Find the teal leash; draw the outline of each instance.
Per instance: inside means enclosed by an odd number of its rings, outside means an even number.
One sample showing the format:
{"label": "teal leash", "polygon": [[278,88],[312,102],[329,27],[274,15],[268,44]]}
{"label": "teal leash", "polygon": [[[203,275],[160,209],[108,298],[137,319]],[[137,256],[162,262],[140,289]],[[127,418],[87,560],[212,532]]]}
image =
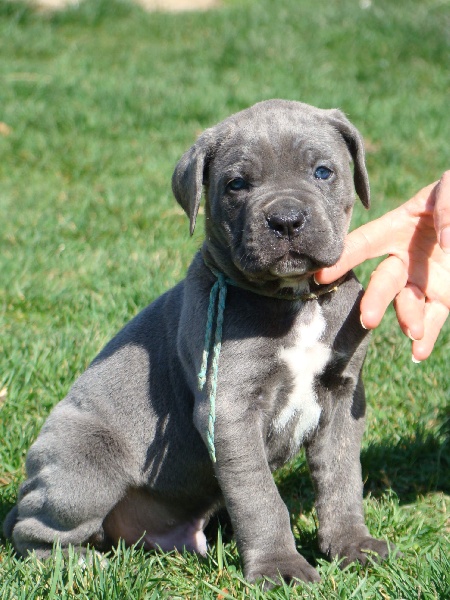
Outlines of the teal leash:
{"label": "teal leash", "polygon": [[208,426],[206,434],[208,449],[211,459],[215,464],[216,460],[214,439],[215,419],[215,404],[217,389],[218,372],[219,360],[222,342],[222,332],[228,281],[224,274],[214,271],[213,272],[217,279],[211,289],[208,310],[202,362],[201,368],[198,374],[198,387],[201,392],[206,384],[213,326],[216,321],[212,363],[211,361],[210,380],[209,407]]}

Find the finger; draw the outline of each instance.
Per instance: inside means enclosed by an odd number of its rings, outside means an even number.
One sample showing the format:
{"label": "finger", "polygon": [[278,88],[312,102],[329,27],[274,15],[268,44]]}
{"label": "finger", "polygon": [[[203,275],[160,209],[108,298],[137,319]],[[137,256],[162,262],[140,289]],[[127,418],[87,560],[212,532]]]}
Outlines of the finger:
{"label": "finger", "polygon": [[404,334],[413,340],[418,340],[422,338],[424,334],[424,317],[425,297],[422,291],[416,286],[412,284],[406,284],[406,286],[399,292],[394,301],[394,306],[400,326]]}
{"label": "finger", "polygon": [[445,253],[450,254],[450,170],[444,173],[434,190],[435,196],[434,223],[440,246]]}
{"label": "finger", "polygon": [[420,340],[412,342],[412,356],[414,362],[419,362],[428,358],[432,351],[439,334],[449,314],[449,309],[439,302],[427,301],[425,305],[424,315],[424,336]]}
{"label": "finger", "polygon": [[408,275],[407,270],[403,262],[397,256],[390,256],[380,263],[377,268],[372,274],[369,284],[361,302],[361,321],[364,327],[368,329],[372,329],[378,326],[388,306],[399,293],[406,285]]}
{"label": "finger", "polygon": [[314,277],[317,283],[330,283],[346,273],[353,268],[368,259],[378,257],[388,253],[392,238],[388,231],[392,226],[391,218],[388,214],[376,220],[366,224],[351,232],[346,238],[343,252],[338,262],[331,267],[323,269],[315,274]]}

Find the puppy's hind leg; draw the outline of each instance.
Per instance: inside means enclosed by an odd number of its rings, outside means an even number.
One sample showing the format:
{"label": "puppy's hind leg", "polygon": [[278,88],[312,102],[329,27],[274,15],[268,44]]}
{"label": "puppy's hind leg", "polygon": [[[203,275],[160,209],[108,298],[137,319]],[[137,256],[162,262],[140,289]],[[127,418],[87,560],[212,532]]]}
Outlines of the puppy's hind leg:
{"label": "puppy's hind leg", "polygon": [[21,487],[18,504],[7,518],[6,524],[16,549],[20,554],[35,551],[38,557],[44,558],[50,554],[53,543],[58,540],[64,548],[70,544],[76,547],[95,542],[102,537],[103,520],[111,509],[117,504],[126,492],[134,471],[130,452],[117,434],[91,415],[81,413],[69,405],[60,404],[53,412],[36,441],[30,449],[27,459],[27,479]]}

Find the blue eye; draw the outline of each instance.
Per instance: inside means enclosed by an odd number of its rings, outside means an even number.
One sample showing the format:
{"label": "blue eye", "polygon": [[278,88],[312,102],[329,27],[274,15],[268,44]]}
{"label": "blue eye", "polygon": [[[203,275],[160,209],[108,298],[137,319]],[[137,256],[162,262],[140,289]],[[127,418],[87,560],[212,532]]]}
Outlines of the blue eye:
{"label": "blue eye", "polygon": [[232,180],[228,183],[226,187],[227,191],[238,191],[249,188],[249,184],[242,178],[239,177]]}
{"label": "blue eye", "polygon": [[333,172],[332,170],[324,166],[321,166],[317,167],[314,173],[314,177],[317,179],[325,180],[329,179]]}

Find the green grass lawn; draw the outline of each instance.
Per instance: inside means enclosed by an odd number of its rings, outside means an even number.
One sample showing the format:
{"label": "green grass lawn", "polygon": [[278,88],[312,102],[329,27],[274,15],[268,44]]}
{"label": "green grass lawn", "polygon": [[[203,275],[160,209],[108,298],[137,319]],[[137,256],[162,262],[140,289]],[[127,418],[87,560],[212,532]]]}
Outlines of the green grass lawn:
{"label": "green grass lawn", "polygon": [[[274,97],[300,100],[322,107],[340,107],[361,130],[366,140],[373,197],[371,212],[356,206],[353,227],[374,217],[405,200],[450,167],[450,9],[448,0],[365,0],[331,0],[325,4],[310,0],[225,0],[221,8],[210,13],[147,14],[125,2],[93,0],[58,15],[36,15],[18,3],[0,0],[0,316],[1,324],[0,379],[0,521],[14,503],[24,474],[24,456],[49,412],[108,339],[137,312],[182,277],[202,237],[201,223],[190,240],[187,220],[171,195],[170,178],[176,161],[202,129],[259,100]],[[0,598],[100,598],[109,599],[198,598],[449,599],[450,591],[449,325],[444,329],[431,359],[417,366],[411,362],[409,343],[401,334],[391,310],[374,336],[364,372],[369,406],[362,457],[367,521],[372,534],[394,541],[404,554],[399,560],[340,571],[336,563],[327,563],[318,551],[312,489],[303,455],[275,476],[289,508],[299,549],[319,569],[323,582],[311,588],[286,586],[267,593],[245,583],[234,542],[213,542],[208,559],[178,554],[160,555],[119,547],[106,565],[96,558],[82,566],[75,555],[63,561],[59,549],[47,564],[16,558],[8,541],[0,540]],[[366,282],[374,263],[362,265],[357,274]]]}

